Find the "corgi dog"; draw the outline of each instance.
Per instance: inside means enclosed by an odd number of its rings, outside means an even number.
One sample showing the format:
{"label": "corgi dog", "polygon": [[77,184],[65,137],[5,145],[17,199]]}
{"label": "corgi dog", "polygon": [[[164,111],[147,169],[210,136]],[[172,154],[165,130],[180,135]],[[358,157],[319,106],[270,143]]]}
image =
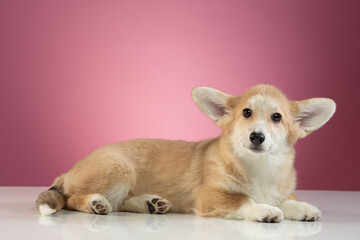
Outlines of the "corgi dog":
{"label": "corgi dog", "polygon": [[294,193],[296,182],[296,172],[294,168],[294,145],[297,140],[320,128],[332,117],[336,108],[335,102],[327,98],[314,98],[301,101],[291,101],[276,87],[269,85],[257,85],[240,96],[233,96],[208,87],[196,87],[192,93],[193,99],[202,112],[215,122],[223,131],[219,137],[196,142],[143,139],[120,142],[102,147],[81,160],[69,171],[56,178],[50,189],[41,193],[36,202],[36,206],[42,215],[50,215],[62,209],[74,210],[92,214],[108,214],[115,211],[121,211],[152,214],[177,213],[193,214],[198,216],[264,222],[280,222],[284,219],[304,221],[317,221],[321,215],[320,209],[305,202],[299,202]]}

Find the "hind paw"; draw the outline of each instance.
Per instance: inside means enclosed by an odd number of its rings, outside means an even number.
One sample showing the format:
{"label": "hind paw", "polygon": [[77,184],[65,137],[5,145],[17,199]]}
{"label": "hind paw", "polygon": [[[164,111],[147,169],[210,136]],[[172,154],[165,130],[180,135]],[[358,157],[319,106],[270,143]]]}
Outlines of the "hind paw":
{"label": "hind paw", "polygon": [[99,194],[93,194],[89,201],[90,207],[91,212],[95,214],[105,215],[111,212],[111,206],[107,199],[101,195]]}
{"label": "hind paw", "polygon": [[150,214],[155,214],[155,213],[159,214],[163,214],[170,210],[172,208],[172,204],[167,200],[160,197],[155,197],[148,201],[146,201],[147,207],[148,210]]}

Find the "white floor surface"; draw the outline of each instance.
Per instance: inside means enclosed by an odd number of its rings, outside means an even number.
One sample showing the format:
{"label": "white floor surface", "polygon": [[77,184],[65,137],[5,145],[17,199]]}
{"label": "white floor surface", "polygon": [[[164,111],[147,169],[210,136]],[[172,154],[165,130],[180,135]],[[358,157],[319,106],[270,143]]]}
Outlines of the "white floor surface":
{"label": "white floor surface", "polygon": [[81,240],[102,239],[135,240],[139,239],[148,240],[154,239],[158,240],[167,239],[171,240],[182,239],[210,240],[215,239],[279,239],[360,239],[360,192],[312,191],[296,191],[300,200],[309,202],[322,210],[323,216],[319,222],[299,222],[286,220],[281,223],[257,223],[232,220],[201,218],[189,215],[175,214],[156,215],[128,213],[115,213],[105,216],[68,211],[64,210],[54,215],[47,217],[41,217],[35,208],[34,203],[38,194],[48,188],[38,187],[0,187],[0,239],[8,240],[15,239],[37,240],[48,239],[54,240],[59,239],[72,239]]}

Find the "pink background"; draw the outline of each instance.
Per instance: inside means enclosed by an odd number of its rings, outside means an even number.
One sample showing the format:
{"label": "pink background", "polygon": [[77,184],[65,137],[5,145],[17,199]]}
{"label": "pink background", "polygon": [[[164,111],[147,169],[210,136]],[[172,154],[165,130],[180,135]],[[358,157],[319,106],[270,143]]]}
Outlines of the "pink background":
{"label": "pink background", "polygon": [[5,1],[0,1],[0,147],[1,154],[0,185],[46,186],[51,184],[54,177],[68,170],[78,160],[100,146],[122,140],[137,138],[158,138],[196,140],[217,136],[221,131],[197,109],[191,98],[191,90],[196,86],[210,86],[232,94],[240,94],[253,85],[260,83],[269,83],[278,86],[292,99],[303,99],[313,97],[331,97],[337,102],[338,109],[332,120],[321,129],[296,144],[297,154],[296,166],[299,173],[299,189],[360,190],[359,128],[360,26],[359,1],[304,0],[300,1],[208,1],[170,1]]}

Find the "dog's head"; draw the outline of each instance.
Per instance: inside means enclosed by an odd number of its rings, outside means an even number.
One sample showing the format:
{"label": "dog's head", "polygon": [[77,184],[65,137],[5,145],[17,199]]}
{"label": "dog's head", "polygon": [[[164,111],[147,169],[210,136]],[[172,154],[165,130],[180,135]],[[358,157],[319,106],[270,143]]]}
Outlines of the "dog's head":
{"label": "dog's head", "polygon": [[204,113],[223,129],[222,137],[227,139],[231,144],[233,149],[237,156],[259,156],[259,154],[276,153],[283,152],[292,147],[297,139],[304,137],[313,131],[318,129],[322,126],[331,118],[335,111],[336,106],[333,100],[326,98],[315,98],[302,101],[291,101],[278,89],[269,85],[257,85],[240,96],[232,96],[211,88],[205,87],[198,87],[194,89],[192,94],[195,102],[201,110]]}

